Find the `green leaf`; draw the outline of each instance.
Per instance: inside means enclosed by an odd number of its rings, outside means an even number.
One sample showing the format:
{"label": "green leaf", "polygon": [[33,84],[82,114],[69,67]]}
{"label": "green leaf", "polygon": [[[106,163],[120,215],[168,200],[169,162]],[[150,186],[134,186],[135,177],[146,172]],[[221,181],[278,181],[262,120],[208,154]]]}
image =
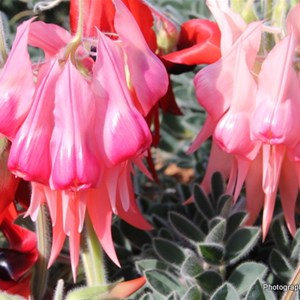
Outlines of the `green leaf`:
{"label": "green leaf", "polygon": [[225,283],[217,289],[213,295],[212,294],[211,300],[240,300],[240,299],[237,292],[233,286],[229,283]]}
{"label": "green leaf", "polygon": [[220,172],[216,172],[212,175],[211,182],[211,188],[213,199],[214,199],[216,203],[217,201],[222,194],[224,194],[225,190],[225,182],[223,177],[221,173]]}
{"label": "green leaf", "polygon": [[276,246],[280,251],[280,252],[286,256],[290,256],[291,251],[289,235],[286,226],[282,214],[281,216],[276,218],[273,222],[270,230],[274,243],[275,241]]}
{"label": "green leaf", "polygon": [[180,296],[174,291],[165,299],[168,300],[180,300]]}
{"label": "green leaf", "polygon": [[261,282],[258,280],[256,280],[249,290],[246,297],[246,300],[255,300],[259,299],[262,300],[268,300],[265,297]]}
{"label": "green leaf", "polygon": [[233,214],[227,219],[227,223],[225,239],[226,239],[238,229],[240,225],[242,225],[245,220],[246,220],[247,214],[246,212],[240,211]]}
{"label": "green leaf", "polygon": [[268,269],[265,265],[261,263],[251,262],[246,262],[237,266],[237,267],[230,275],[228,279],[228,282],[232,283],[235,287],[240,295],[246,292],[253,283],[254,282],[258,279],[263,279]]}
{"label": "green leaf", "polygon": [[169,215],[169,220],[171,224],[174,228],[176,232],[182,236],[183,238],[197,242],[203,241],[205,234],[189,220],[184,216],[178,213],[174,212],[170,212]]}
{"label": "green leaf", "polygon": [[199,243],[199,253],[201,257],[206,261],[204,262],[210,263],[208,264],[218,265],[222,264],[222,262],[224,255],[224,248],[222,245],[214,243]]}
{"label": "green leaf", "polygon": [[221,216],[225,218],[227,218],[231,210],[233,202],[233,199],[231,195],[227,195],[225,194],[220,196],[217,202],[217,213]]}
{"label": "green leaf", "polygon": [[132,244],[138,248],[140,248],[145,244],[147,243],[151,244],[151,235],[147,232],[136,228],[130,225],[123,221],[121,221],[120,224],[120,228],[123,234],[129,239]]}
{"label": "green leaf", "polygon": [[[218,222],[217,223],[210,231],[205,239],[205,242],[212,243],[220,243],[222,242],[225,235],[226,227],[226,220],[222,218],[218,218]],[[212,221],[216,219],[216,218],[212,220]]]}
{"label": "green leaf", "polygon": [[143,295],[141,299],[142,300],[155,300],[152,295],[151,293],[146,293],[148,294]]}
{"label": "green leaf", "polygon": [[192,277],[194,278],[198,276],[203,270],[199,260],[199,258],[194,255],[189,255],[183,263],[181,269],[182,274],[186,276]]}
{"label": "green leaf", "polygon": [[270,255],[269,260],[270,267],[275,275],[285,282],[288,282],[291,278],[292,277],[294,268],[292,266],[285,256],[282,255],[278,250],[274,249],[273,249]]}
{"label": "green leaf", "polygon": [[149,270],[144,273],[150,286],[157,292],[162,295],[167,296],[174,291],[179,290],[180,286],[178,284],[178,280],[172,276],[171,275],[159,270]]}
{"label": "green leaf", "polygon": [[205,193],[202,188],[198,185],[194,185],[193,192],[196,207],[198,210],[198,211],[202,216],[204,218],[207,220],[209,220],[215,216],[216,214],[210,200]]}
{"label": "green leaf", "polygon": [[158,260],[154,259],[146,259],[138,261],[135,264],[138,271],[138,272],[142,274],[144,271],[151,270],[161,270],[163,271],[168,269],[168,265]]}
{"label": "green leaf", "polygon": [[95,286],[93,287],[89,287],[77,288],[70,291],[66,296],[65,300],[95,300],[99,299],[99,296],[102,295],[102,296],[106,295],[109,289],[109,287],[107,286]]}
{"label": "green leaf", "polygon": [[258,241],[260,234],[260,229],[255,227],[245,227],[238,230],[234,233],[231,236],[228,240],[225,247],[225,258],[224,256],[225,261],[227,261],[232,264],[236,262],[249,253]]}
{"label": "green leaf", "polygon": [[188,290],[184,295],[182,299],[183,300],[201,300],[202,297],[200,289],[199,290],[198,286],[193,286],[188,289]]}
{"label": "green leaf", "polygon": [[215,271],[211,270],[209,270],[202,272],[196,279],[198,284],[205,293],[211,294],[222,284],[223,280],[220,274]]}
{"label": "green leaf", "polygon": [[165,239],[161,238],[154,238],[153,243],[154,249],[160,258],[161,258],[168,263],[172,264],[181,265],[185,258],[184,252],[174,243]]}
{"label": "green leaf", "polygon": [[25,300],[27,299],[20,296],[12,295],[5,292],[0,291],[0,299],[3,300]]}

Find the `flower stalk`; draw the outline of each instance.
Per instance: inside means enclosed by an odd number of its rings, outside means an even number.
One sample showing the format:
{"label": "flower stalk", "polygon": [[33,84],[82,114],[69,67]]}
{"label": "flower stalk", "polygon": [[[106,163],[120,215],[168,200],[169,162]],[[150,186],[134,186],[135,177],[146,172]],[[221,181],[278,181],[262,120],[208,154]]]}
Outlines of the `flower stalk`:
{"label": "flower stalk", "polygon": [[38,249],[39,256],[34,269],[34,272],[31,283],[32,285],[32,292],[34,296],[34,299],[42,299],[46,291],[48,280],[48,263],[50,254],[51,244],[50,246],[51,227],[51,223],[48,209],[45,203],[40,208],[38,216],[36,222],[37,249]]}
{"label": "flower stalk", "polygon": [[81,256],[84,270],[86,277],[87,285],[88,287],[97,286],[103,286],[106,284],[105,269],[103,258],[103,251],[95,232],[89,216],[87,213],[85,221],[85,226],[84,235],[85,239],[82,243],[82,247]]}

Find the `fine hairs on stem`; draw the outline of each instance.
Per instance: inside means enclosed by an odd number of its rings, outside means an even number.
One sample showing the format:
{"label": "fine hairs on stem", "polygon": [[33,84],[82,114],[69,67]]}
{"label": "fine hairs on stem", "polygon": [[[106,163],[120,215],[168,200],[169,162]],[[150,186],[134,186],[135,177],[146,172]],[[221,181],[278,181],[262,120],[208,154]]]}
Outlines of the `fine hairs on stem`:
{"label": "fine hairs on stem", "polygon": [[51,9],[58,5],[65,0],[43,0],[45,1],[41,1],[35,4],[33,10],[35,13],[39,13],[39,12]]}

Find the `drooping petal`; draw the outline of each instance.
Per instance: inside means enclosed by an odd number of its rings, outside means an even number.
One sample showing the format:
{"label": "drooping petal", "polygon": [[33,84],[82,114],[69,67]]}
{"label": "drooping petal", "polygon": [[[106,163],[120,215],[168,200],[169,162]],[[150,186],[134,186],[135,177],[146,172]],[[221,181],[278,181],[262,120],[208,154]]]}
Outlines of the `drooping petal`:
{"label": "drooping petal", "polygon": [[146,150],[151,145],[151,134],[147,124],[142,116],[132,104],[131,96],[126,84],[126,80],[124,68],[124,61],[119,48],[115,43],[103,34],[99,32],[98,55],[94,68],[93,87],[95,92],[100,99],[98,99],[106,104],[106,112],[104,117],[103,134],[103,142],[104,152],[110,164],[114,165],[131,158],[138,156]]}
{"label": "drooping petal", "polygon": [[142,114],[146,116],[153,106],[160,98],[166,94],[168,87],[168,76],[165,67],[148,46],[135,20],[121,0],[115,0],[116,12],[115,23],[115,27],[121,41],[121,45],[125,53],[130,75],[130,83],[136,94],[140,105]]}
{"label": "drooping petal", "polygon": [[61,48],[65,47],[72,37],[70,33],[63,28],[57,25],[53,24],[48,24],[41,21],[31,23],[30,28],[28,40],[28,44],[34,47],[40,48],[45,52],[46,58],[57,55]]}
{"label": "drooping petal", "polygon": [[290,34],[277,44],[268,55],[263,64],[258,79],[257,107],[254,113],[252,121],[252,135],[253,139],[258,139],[265,143],[276,144],[284,144],[289,147],[295,146],[299,140],[300,124],[298,121],[300,117],[300,87],[296,73],[292,65],[295,45],[293,34]]}
{"label": "drooping petal", "polygon": [[121,299],[129,297],[132,294],[141,288],[146,282],[146,278],[144,277],[140,277],[135,279],[123,282],[121,282],[115,285],[109,293],[110,297],[113,298],[121,298]]}
{"label": "drooping petal", "polygon": [[287,226],[291,234],[294,236],[296,232],[295,213],[295,209],[298,192],[299,188],[298,184],[297,175],[294,162],[285,157],[282,164],[281,173],[279,181],[279,189],[281,200],[283,210]]}
{"label": "drooping petal", "polygon": [[245,225],[253,225],[255,222],[260,212],[263,207],[265,195],[262,186],[262,180],[263,176],[262,171],[262,151],[260,151],[256,157],[252,162],[249,168],[245,182],[246,192],[246,207],[248,214],[247,220]]}
{"label": "drooping petal", "polygon": [[[250,140],[250,121],[255,105],[255,100],[257,87],[251,72],[252,66],[248,66],[246,60],[249,49],[240,41],[240,45],[236,48],[234,65],[232,66],[233,72],[233,85],[231,102],[229,110],[222,116],[217,125],[214,133],[215,141],[217,142],[221,149],[228,153],[230,153],[252,160],[257,154],[261,143]],[[255,43],[257,50],[260,43],[260,36],[257,36]]]}
{"label": "drooping petal", "polygon": [[49,145],[53,127],[53,119],[52,115],[54,107],[54,89],[56,81],[60,72],[60,67],[57,61],[53,60],[47,64],[43,65],[41,72],[46,74],[39,82],[34,97],[34,102],[25,121],[17,133],[11,148],[8,164],[10,170],[18,176],[22,177],[26,180],[39,182],[47,185],[49,181],[49,177],[51,169],[51,161],[49,149]]}
{"label": "drooping petal", "polygon": [[50,186],[55,189],[66,189],[70,188],[77,189],[92,187],[96,186],[101,172],[100,158],[98,152],[96,140],[98,137],[94,136],[96,101],[93,97],[91,89],[88,83],[69,60],[68,60],[56,84],[55,93],[54,124],[55,123],[54,129],[51,137],[50,148],[52,160],[52,168],[50,182]]}
{"label": "drooping petal", "polygon": [[[113,33],[114,31],[113,21],[114,19],[115,9],[113,4],[111,0],[84,0],[83,3],[83,35],[86,37],[97,37],[97,28],[104,32]],[[71,31],[74,35],[77,31],[80,5],[81,0],[70,0],[70,25]]]}
{"label": "drooping petal", "polygon": [[249,69],[251,70],[255,60],[259,48],[262,26],[262,22],[255,22],[250,24],[236,42],[229,53],[223,57],[217,62],[206,67],[199,71],[195,77],[194,81],[195,85],[197,99],[200,105],[204,107],[207,112],[215,122],[218,120],[230,106],[233,95],[234,77],[235,75],[233,66],[236,66],[236,57],[238,46],[246,50],[246,62]]}
{"label": "drooping petal", "polygon": [[234,43],[246,28],[246,23],[240,15],[231,10],[229,6],[229,0],[207,0],[206,3],[216,20],[218,24],[221,31],[221,49],[222,55],[226,54]]}
{"label": "drooping petal", "polygon": [[211,190],[211,185],[210,187],[211,179],[212,175],[216,172],[221,172],[226,181],[228,179],[230,172],[232,164],[232,159],[233,159],[232,155],[226,153],[220,149],[217,145],[213,139],[210,154],[210,155],[205,175],[202,182],[201,181],[201,186],[206,193],[209,193]]}
{"label": "drooping petal", "polygon": [[[63,247],[65,241],[66,235],[63,228],[63,220],[62,197],[62,191],[57,192],[51,191],[48,187],[44,187],[45,191],[47,195],[47,203],[49,208],[52,224],[52,242],[51,251],[48,264],[48,268],[53,264],[61,251]],[[52,202],[56,202],[55,209],[53,206]]]}
{"label": "drooping petal", "polygon": [[286,150],[286,147],[283,145],[272,145],[266,144],[262,146],[263,150],[263,180],[262,184],[265,195],[264,207],[263,218],[263,225],[262,223],[263,231],[263,239],[265,239],[267,233],[272,219],[274,208],[277,191],[278,188],[282,164]]}
{"label": "drooping petal", "polygon": [[21,124],[22,124],[27,115],[32,103],[32,98],[34,91],[34,86],[32,70],[29,54],[27,48],[28,34],[30,25],[33,20],[34,19],[24,22],[18,27],[16,37],[12,46],[12,48],[7,60],[3,68],[0,72],[0,88],[1,92],[0,97],[0,109],[1,113],[0,126],[0,133],[12,140]]}
{"label": "drooping petal", "polygon": [[208,64],[216,62],[220,58],[221,54],[220,49],[220,32],[218,26],[214,22],[207,20],[197,19],[193,19],[186,22],[181,25],[181,30],[178,42],[178,47],[177,51],[172,52],[163,56],[163,59],[170,61],[174,63],[189,65],[204,64]]}
{"label": "drooping petal", "polygon": [[120,266],[114,247],[111,234],[111,226],[112,212],[109,197],[105,188],[101,187],[98,189],[90,189],[87,191],[89,193],[87,202],[87,210],[91,220],[91,222],[98,238],[103,248],[106,253],[117,266]]}
{"label": "drooping petal", "polygon": [[134,18],[141,32],[142,33],[147,44],[152,51],[155,52],[157,48],[156,38],[155,33],[153,29],[153,18],[149,4],[143,1],[129,0],[122,0],[122,1],[127,7],[130,12]]}

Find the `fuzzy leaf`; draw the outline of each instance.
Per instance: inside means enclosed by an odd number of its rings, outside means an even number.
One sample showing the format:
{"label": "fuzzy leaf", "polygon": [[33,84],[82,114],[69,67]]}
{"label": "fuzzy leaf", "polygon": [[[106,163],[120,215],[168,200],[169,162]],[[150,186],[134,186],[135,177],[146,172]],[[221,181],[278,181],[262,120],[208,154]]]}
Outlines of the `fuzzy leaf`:
{"label": "fuzzy leaf", "polygon": [[182,299],[183,300],[201,300],[202,298],[201,292],[197,286],[193,286],[188,289],[188,290],[184,295]]}
{"label": "fuzzy leaf", "polygon": [[199,275],[196,279],[198,284],[206,293],[211,294],[222,284],[223,280],[220,274],[215,271],[211,270],[207,270],[209,271],[205,271]]}
{"label": "fuzzy leaf", "polygon": [[222,262],[224,255],[224,248],[222,245],[213,243],[199,243],[199,253],[200,255],[207,263],[215,265],[220,265]]}
{"label": "fuzzy leaf", "polygon": [[280,217],[275,219],[272,224],[271,229],[271,231],[272,237],[275,243],[277,248],[286,256],[290,256],[291,249],[290,245],[290,241],[286,227],[285,223],[282,216]]}
{"label": "fuzzy leaf", "polygon": [[258,280],[256,280],[249,290],[246,297],[246,300],[255,300],[257,299],[266,300],[263,290],[261,282]]}
{"label": "fuzzy leaf", "polygon": [[158,260],[154,259],[146,259],[138,261],[135,264],[138,271],[138,272],[142,274],[144,271],[151,270],[163,270],[161,271],[167,270],[168,266],[168,265]]}
{"label": "fuzzy leaf", "polygon": [[259,228],[251,227],[245,227],[238,230],[234,233],[231,236],[227,242],[225,248],[225,260],[232,264],[236,262],[249,253],[258,241],[260,234],[260,230]]}
{"label": "fuzzy leaf", "polygon": [[224,179],[221,173],[217,172],[216,172],[212,175],[211,182],[211,187],[213,199],[217,202],[219,198],[223,193],[224,195],[225,189],[225,184]]}
{"label": "fuzzy leaf", "polygon": [[170,212],[169,215],[169,220],[171,224],[174,228],[176,232],[186,239],[189,239],[196,242],[200,242],[203,241],[204,237],[204,233],[189,220],[184,216],[178,213],[174,212]]}
{"label": "fuzzy leaf", "polygon": [[294,269],[286,257],[281,254],[278,250],[274,249],[273,249],[270,255],[269,259],[270,267],[275,275],[285,282],[288,282],[291,278],[293,274]]}
{"label": "fuzzy leaf", "polygon": [[253,283],[254,281],[258,279],[262,279],[265,275],[267,271],[267,267],[263,264],[261,263],[251,262],[246,262],[237,266],[237,267],[230,275],[228,279],[228,283],[229,281],[237,290],[239,294],[242,294],[246,292]]}
{"label": "fuzzy leaf", "polygon": [[143,295],[141,299],[142,300],[155,300],[151,294],[150,293],[146,293],[148,294]]}
{"label": "fuzzy leaf", "polygon": [[[226,225],[226,220],[224,219],[218,218],[218,221],[216,225],[212,228],[208,234],[205,239],[205,242],[210,243],[220,243],[222,242],[225,235]],[[217,219],[213,219],[212,221],[215,220]]]}
{"label": "fuzzy leaf", "polygon": [[213,295],[212,294],[211,300],[238,300],[240,299],[237,292],[233,286],[229,283],[224,283],[222,286],[217,289]]}
{"label": "fuzzy leaf", "polygon": [[225,218],[228,217],[229,214],[232,207],[233,199],[231,195],[228,195],[224,194],[220,196],[217,202],[217,213],[221,216]]}
{"label": "fuzzy leaf", "polygon": [[197,277],[203,270],[200,263],[199,258],[193,255],[189,255],[183,263],[181,269],[182,274],[186,276],[193,277]]}
{"label": "fuzzy leaf", "polygon": [[120,228],[122,232],[130,241],[133,245],[139,248],[143,246],[143,245],[147,243],[151,244],[151,237],[149,233],[145,231],[138,229],[130,225],[123,221],[121,222],[120,223]]}
{"label": "fuzzy leaf", "polygon": [[225,239],[226,239],[237,230],[240,225],[246,220],[247,214],[246,212],[240,211],[233,214],[227,219],[227,223],[226,234]]}
{"label": "fuzzy leaf", "polygon": [[166,273],[162,271],[156,270],[147,270],[149,271],[145,271],[145,275],[149,284],[154,290],[162,295],[167,296],[171,293],[172,293],[172,291],[180,289],[180,287],[178,284],[178,280],[169,274]]}
{"label": "fuzzy leaf", "polygon": [[194,198],[195,202],[195,204],[199,212],[202,216],[204,218],[207,220],[208,220],[212,218],[216,215],[216,213],[211,203],[211,201],[203,190],[199,185],[195,185],[193,191]]}
{"label": "fuzzy leaf", "polygon": [[180,300],[180,296],[174,291],[165,299],[168,300]]}
{"label": "fuzzy leaf", "polygon": [[181,265],[185,258],[184,252],[174,243],[165,239],[161,238],[155,238],[153,241],[153,245],[156,252],[160,258],[161,258],[168,263],[172,264]]}

